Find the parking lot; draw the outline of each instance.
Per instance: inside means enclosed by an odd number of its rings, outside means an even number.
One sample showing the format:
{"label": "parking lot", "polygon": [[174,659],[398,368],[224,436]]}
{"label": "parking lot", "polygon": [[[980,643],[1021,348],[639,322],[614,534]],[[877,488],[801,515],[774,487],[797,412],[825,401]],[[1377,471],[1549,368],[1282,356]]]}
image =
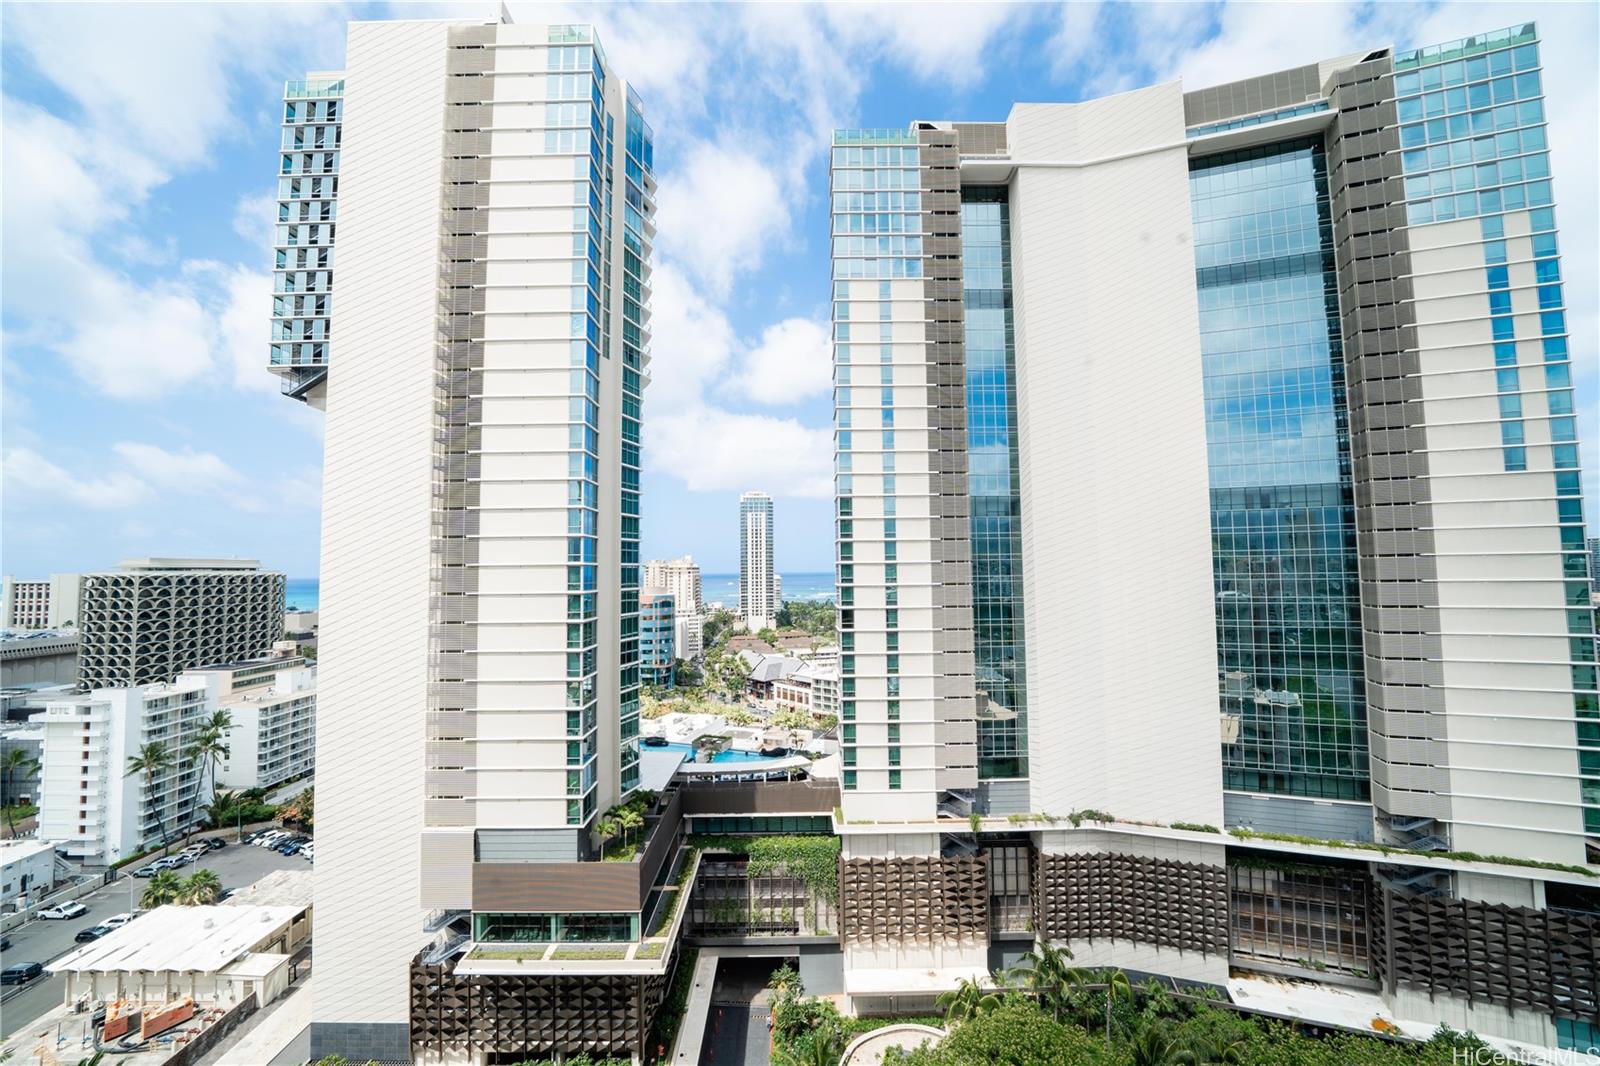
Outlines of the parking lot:
{"label": "parking lot", "polygon": [[[12,945],[0,953],[0,968],[26,962],[49,963],[79,946],[74,939],[78,932],[116,914],[134,910],[147,881],[132,876],[130,867],[115,881],[80,900],[90,909],[86,914],[67,920],[34,920],[6,934]],[[183,877],[202,867],[216,872],[226,889],[241,889],[274,870],[307,870],[311,865],[298,856],[286,856],[261,848],[230,843],[226,848],[205,854],[197,863],[181,867],[174,872]],[[19,988],[7,985],[0,993],[0,1039],[25,1028],[40,1015],[60,1004],[64,996],[64,977],[47,975]]]}

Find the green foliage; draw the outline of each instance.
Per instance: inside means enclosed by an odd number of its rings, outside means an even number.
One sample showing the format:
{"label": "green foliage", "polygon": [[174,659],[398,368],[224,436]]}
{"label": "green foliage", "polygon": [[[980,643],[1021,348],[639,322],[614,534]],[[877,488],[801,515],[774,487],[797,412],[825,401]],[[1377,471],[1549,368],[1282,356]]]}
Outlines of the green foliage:
{"label": "green foliage", "polygon": [[708,657],[711,653],[722,650],[737,628],[738,620],[732,611],[720,609],[708,613],[704,621],[702,635],[704,648]]}
{"label": "green foliage", "polygon": [[978,812],[974,812],[969,815],[969,824],[971,832],[976,834],[980,831],[982,824],[982,817]]}
{"label": "green foliage", "polygon": [[943,1009],[947,1025],[957,1026],[998,1009],[1002,1003],[998,995],[985,992],[975,979],[962,979],[955,989],[945,991],[937,997],[937,1005]]}
{"label": "green foliage", "polygon": [[647,1063],[663,1062],[670,1053],[685,1014],[698,953],[697,949],[685,948],[680,955],[672,979],[653,1023],[643,1049],[643,1057]]}
{"label": "green foliage", "polygon": [[[1076,829],[1085,820],[1102,823],[1111,823],[1116,821],[1114,816],[1106,812],[1091,808],[1080,810],[1075,810],[1069,813],[1068,819]],[[1048,819],[1048,815],[1043,816]]]}
{"label": "green foliage", "polygon": [[809,712],[796,709],[786,709],[776,712],[770,719],[770,725],[778,729],[791,730],[811,730],[815,724]]}
{"label": "green foliage", "polygon": [[776,619],[779,627],[798,629],[815,637],[833,638],[836,627],[836,606],[830,601],[801,601],[789,600],[782,603]]}
{"label": "green foliage", "polygon": [[1216,834],[1220,832],[1218,828],[1209,824],[1199,823],[1179,822],[1172,822],[1170,828],[1186,831]]}
{"label": "green foliage", "polygon": [[719,850],[749,857],[748,874],[753,877],[784,871],[799,877],[811,891],[835,905],[838,899],[838,866],[841,844],[840,838],[827,835],[792,835],[788,836],[726,837],[696,837],[693,842],[703,850]]}
{"label": "green foliage", "polygon": [[1600,871],[1587,867],[1547,861],[1460,851],[1443,851],[1421,852],[1387,846],[1379,843],[1316,838],[1292,834],[1259,831],[1235,826],[1227,831],[1238,839],[1256,839],[1280,841],[1308,845],[1373,851],[1388,855],[1420,855],[1463,861],[1547,869],[1593,877],[1600,877]]}
{"label": "green foliage", "polygon": [[1418,1044],[1347,1032],[1321,1038],[1305,1035],[1290,1025],[1262,1020],[1172,995],[1153,981],[1115,998],[1113,1037],[1108,1045],[1100,1022],[1057,1019],[1041,1001],[1015,991],[1006,995],[1000,1006],[968,1020],[935,1046],[887,1055],[883,1066],[1140,1066],[1452,1066],[1458,1051],[1480,1044],[1475,1037],[1443,1028],[1429,1041]]}

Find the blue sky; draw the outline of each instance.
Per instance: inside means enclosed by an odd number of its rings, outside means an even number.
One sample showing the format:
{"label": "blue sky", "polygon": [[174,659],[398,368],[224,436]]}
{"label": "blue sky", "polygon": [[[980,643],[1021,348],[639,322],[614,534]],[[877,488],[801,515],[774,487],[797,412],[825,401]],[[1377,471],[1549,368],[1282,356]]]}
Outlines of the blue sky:
{"label": "blue sky", "polygon": [[[646,396],[645,552],[652,557],[693,553],[709,571],[734,569],[737,493],[760,488],[777,497],[777,560],[782,571],[831,569],[826,143],[836,126],[901,127],[911,118],[1003,119],[1013,101],[1075,100],[1181,76],[1191,89],[1384,44],[1426,45],[1534,18],[1540,23],[1591,516],[1597,513],[1597,337],[1596,78],[1597,7],[1586,4],[1143,4],[582,5],[510,3],[516,21],[595,21],[613,67],[645,96],[655,130],[661,191],[652,386]],[[67,5],[8,3],[0,13],[4,93],[3,408],[4,481],[0,568],[21,575],[106,566],[130,554],[241,555],[303,577],[317,573],[322,416],[282,397],[266,369],[271,217],[281,81],[341,64],[346,19],[493,15],[493,5]]]}

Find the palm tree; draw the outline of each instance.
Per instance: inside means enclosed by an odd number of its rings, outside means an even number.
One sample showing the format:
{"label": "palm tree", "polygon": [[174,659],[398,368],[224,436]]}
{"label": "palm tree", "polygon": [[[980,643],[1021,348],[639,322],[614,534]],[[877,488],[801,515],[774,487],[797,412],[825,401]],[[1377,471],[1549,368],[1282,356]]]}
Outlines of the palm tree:
{"label": "palm tree", "polygon": [[[226,758],[230,751],[225,741],[233,725],[231,710],[227,708],[215,709],[203,728],[215,736],[220,744],[220,758]],[[220,759],[213,756],[211,763],[211,772],[212,790],[215,791],[217,770]]]}
{"label": "palm tree", "polygon": [[222,734],[208,725],[202,729],[186,752],[187,762],[197,770],[190,803],[190,810],[185,833],[186,839],[192,835],[199,811],[201,794],[205,781],[207,763],[211,765],[214,774],[216,765],[229,754],[230,748],[222,739]]}
{"label": "palm tree", "polygon": [[625,843],[633,830],[642,828],[645,820],[641,811],[637,808],[630,805],[621,809],[617,814],[617,821],[623,832]]}
{"label": "palm tree", "polygon": [[176,902],[183,889],[183,881],[169,870],[163,870],[152,876],[140,898],[140,906],[145,909],[149,909]]}
{"label": "palm tree", "polygon": [[601,859],[604,860],[605,844],[620,831],[620,824],[614,816],[607,814],[598,819],[596,830],[598,834]]}
{"label": "palm tree", "polygon": [[232,816],[239,802],[237,793],[227,790],[220,790],[215,793],[205,807],[205,816],[213,828],[221,828],[224,822]]}
{"label": "palm tree", "polygon": [[199,869],[183,881],[176,901],[188,905],[204,905],[216,902],[222,888],[221,880],[214,870],[206,869]]}
{"label": "palm tree", "polygon": [[1069,986],[1082,983],[1076,979],[1082,972],[1068,965],[1073,956],[1069,949],[1056,947],[1046,941],[1041,941],[1035,948],[1022,956],[1015,970],[1023,985],[1037,997],[1040,1006],[1048,1010],[1059,1022],[1066,1011]]}
{"label": "palm tree", "polygon": [[983,990],[975,979],[962,979],[957,988],[940,993],[936,1003],[944,1011],[947,1024],[956,1025],[993,1010],[1000,1005],[999,997]]}
{"label": "palm tree", "polygon": [[838,1066],[842,1050],[839,1034],[830,1026],[824,1026],[814,1031],[810,1047],[810,1054],[804,1059],[804,1066]]}
{"label": "palm tree", "polygon": [[40,761],[28,754],[26,750],[20,747],[13,747],[6,750],[3,761],[0,761],[0,781],[5,782],[7,795],[0,803],[4,810],[10,837],[16,837],[16,822],[15,809],[18,805],[16,796],[15,779],[17,775],[31,776],[40,770]]}
{"label": "palm tree", "polygon": [[[1100,983],[1104,984],[1106,1005],[1105,1016],[1105,1039],[1109,1048],[1111,1038],[1111,1021],[1113,1000],[1119,998],[1125,999],[1131,1002],[1133,998],[1132,986],[1126,974],[1120,970],[1105,970],[1100,976]],[[1146,1029],[1152,1028],[1146,1025]]]}
{"label": "palm tree", "polygon": [[1157,1020],[1143,1025],[1128,1046],[1129,1066],[1197,1066],[1199,1060],[1193,1051],[1185,1048],[1175,1031],[1166,1022]]}
{"label": "palm tree", "polygon": [[139,773],[145,778],[146,797],[156,818],[158,831],[164,850],[168,844],[167,835],[160,814],[160,804],[155,800],[154,789],[156,776],[170,769],[173,765],[173,756],[159,740],[142,744],[136,755],[129,757],[125,773],[128,777]]}

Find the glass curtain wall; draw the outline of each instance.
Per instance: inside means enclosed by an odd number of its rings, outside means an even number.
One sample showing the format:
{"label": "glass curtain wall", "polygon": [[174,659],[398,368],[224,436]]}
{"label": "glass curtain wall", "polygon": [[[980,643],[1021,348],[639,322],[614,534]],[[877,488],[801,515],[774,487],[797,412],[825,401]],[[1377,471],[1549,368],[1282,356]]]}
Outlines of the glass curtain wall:
{"label": "glass curtain wall", "polygon": [[1343,800],[1370,799],[1356,549],[1337,291],[1324,152],[1319,139],[1272,145],[1197,159],[1191,166],[1210,482],[1225,787],[1233,790]]}

